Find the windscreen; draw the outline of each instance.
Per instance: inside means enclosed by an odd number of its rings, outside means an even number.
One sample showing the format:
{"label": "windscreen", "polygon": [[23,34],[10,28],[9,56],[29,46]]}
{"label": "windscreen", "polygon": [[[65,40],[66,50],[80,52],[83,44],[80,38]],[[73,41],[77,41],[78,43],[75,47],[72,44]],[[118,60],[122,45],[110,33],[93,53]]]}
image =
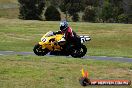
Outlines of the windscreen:
{"label": "windscreen", "polygon": [[54,35],[52,31],[50,31],[46,33],[45,36],[45,37],[49,37]]}

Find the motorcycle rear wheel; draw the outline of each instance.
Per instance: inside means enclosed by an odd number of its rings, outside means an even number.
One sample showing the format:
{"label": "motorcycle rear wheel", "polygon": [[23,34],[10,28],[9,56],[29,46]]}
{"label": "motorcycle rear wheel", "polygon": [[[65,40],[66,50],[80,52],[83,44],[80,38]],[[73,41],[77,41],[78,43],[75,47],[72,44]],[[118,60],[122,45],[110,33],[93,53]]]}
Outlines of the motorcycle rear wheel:
{"label": "motorcycle rear wheel", "polygon": [[84,56],[87,52],[87,50],[86,46],[82,44],[81,47],[81,48],[82,49],[78,50],[75,48],[74,47],[71,51],[71,56],[75,58],[80,58]]}
{"label": "motorcycle rear wheel", "polygon": [[42,49],[42,46],[38,44],[35,45],[33,50],[35,54],[39,56],[43,56],[47,54],[49,51],[48,49]]}

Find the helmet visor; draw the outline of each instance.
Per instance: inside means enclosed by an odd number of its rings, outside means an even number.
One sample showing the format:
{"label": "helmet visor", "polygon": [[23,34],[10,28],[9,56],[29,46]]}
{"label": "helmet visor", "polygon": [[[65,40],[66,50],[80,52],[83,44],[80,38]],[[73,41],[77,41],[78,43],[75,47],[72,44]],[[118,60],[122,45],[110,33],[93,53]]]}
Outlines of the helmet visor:
{"label": "helmet visor", "polygon": [[65,26],[60,26],[60,30],[63,31],[66,29]]}

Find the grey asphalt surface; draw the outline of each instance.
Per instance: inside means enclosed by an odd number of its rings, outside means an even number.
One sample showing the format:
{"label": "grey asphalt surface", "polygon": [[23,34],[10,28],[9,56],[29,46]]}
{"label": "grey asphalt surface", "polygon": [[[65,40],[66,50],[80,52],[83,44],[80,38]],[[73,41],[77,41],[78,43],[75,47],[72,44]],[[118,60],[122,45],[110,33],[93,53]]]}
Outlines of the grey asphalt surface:
{"label": "grey asphalt surface", "polygon": [[[85,56],[81,58],[83,59],[87,59],[100,60],[107,60],[112,61],[125,62],[131,62],[132,64],[132,58],[120,57],[114,57],[100,56]],[[21,52],[7,51],[0,51],[0,55],[36,55],[32,52]],[[49,56],[50,56],[50,55],[49,54]],[[68,57],[69,57],[69,56],[68,55]]]}

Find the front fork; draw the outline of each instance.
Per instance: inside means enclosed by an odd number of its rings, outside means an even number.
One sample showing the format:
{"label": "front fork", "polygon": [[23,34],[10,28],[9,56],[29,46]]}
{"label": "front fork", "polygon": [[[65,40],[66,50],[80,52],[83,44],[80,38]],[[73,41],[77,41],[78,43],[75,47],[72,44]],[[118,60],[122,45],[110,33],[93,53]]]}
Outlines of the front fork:
{"label": "front fork", "polygon": [[54,49],[54,43],[48,44],[43,43],[45,42],[39,42],[39,45],[43,46],[42,47],[42,49],[46,49],[46,48],[50,50],[51,51],[55,50]]}
{"label": "front fork", "polygon": [[43,50],[44,49],[47,47],[44,47],[44,43],[43,42],[39,42],[39,45],[41,45]]}

